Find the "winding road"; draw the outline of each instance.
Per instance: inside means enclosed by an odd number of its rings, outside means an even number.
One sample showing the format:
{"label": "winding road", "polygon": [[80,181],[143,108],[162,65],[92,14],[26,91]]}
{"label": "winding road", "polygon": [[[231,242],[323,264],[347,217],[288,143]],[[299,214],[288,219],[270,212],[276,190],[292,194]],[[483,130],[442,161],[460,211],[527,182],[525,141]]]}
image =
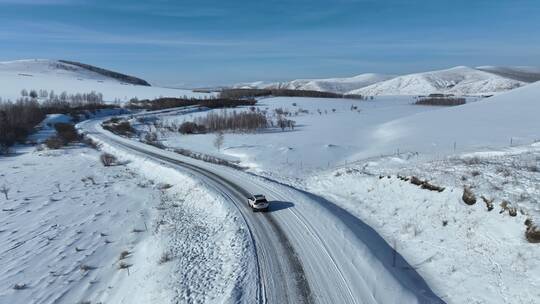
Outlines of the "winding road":
{"label": "winding road", "polygon": [[[430,288],[421,276],[370,227],[344,209],[321,197],[283,184],[230,168],[200,161],[115,135],[101,128],[102,118],[81,122],[78,127],[86,134],[123,152],[137,155],[193,175],[207,185],[220,193],[236,206],[249,228],[257,261],[258,283],[254,292],[256,299],[249,299],[250,303],[444,303]],[[251,193],[263,193],[272,202],[269,213],[253,213],[246,203],[246,197]]]}

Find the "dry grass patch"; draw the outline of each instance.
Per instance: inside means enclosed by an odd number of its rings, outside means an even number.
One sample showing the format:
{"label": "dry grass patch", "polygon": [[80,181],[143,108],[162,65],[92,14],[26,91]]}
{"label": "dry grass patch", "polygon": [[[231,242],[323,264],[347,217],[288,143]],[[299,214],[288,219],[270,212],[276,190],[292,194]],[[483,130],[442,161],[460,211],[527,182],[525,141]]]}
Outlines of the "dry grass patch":
{"label": "dry grass patch", "polygon": [[128,269],[134,265],[123,262],[120,262],[118,266],[118,269],[122,270],[123,269]]}
{"label": "dry grass patch", "polygon": [[119,256],[119,260],[122,260],[128,257],[128,256],[132,253],[126,250],[125,250],[121,252]]}
{"label": "dry grass patch", "polygon": [[164,264],[172,260],[172,254],[169,252],[164,252],[161,256],[159,260],[159,264]]}

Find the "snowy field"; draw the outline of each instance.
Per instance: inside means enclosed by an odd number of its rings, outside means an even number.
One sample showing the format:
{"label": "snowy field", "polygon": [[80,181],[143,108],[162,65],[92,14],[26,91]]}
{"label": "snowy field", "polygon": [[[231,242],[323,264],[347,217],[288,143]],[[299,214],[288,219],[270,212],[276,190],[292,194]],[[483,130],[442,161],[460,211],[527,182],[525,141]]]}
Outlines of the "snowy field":
{"label": "snowy field", "polygon": [[110,102],[117,101],[124,102],[135,97],[139,99],[153,99],[161,97],[199,97],[210,96],[205,93],[196,93],[189,90],[174,89],[127,84],[120,81],[94,72],[53,60],[47,60],[43,59],[37,60],[22,60],[6,62],[0,62],[0,83],[2,87],[0,94],[0,99],[14,101],[21,97],[21,92],[24,88],[28,91],[33,90],[39,91],[40,90],[54,91],[57,95],[65,91],[69,94],[86,93],[94,92],[103,94],[104,100]]}
{"label": "snowy field", "polygon": [[[262,100],[257,107],[270,113],[278,107],[297,114],[287,117],[298,122],[295,130],[271,130],[261,133],[242,134],[226,133],[224,146],[219,152],[212,144],[215,134],[185,135],[160,129],[160,140],[167,146],[185,148],[238,161],[252,172],[285,182],[318,194],[342,206],[372,226],[409,261],[412,266],[423,275],[441,297],[450,303],[535,303],[540,296],[537,244],[527,242],[525,234],[527,218],[540,224],[540,151],[538,143],[540,127],[537,98],[540,94],[540,82],[490,98],[478,100],[463,106],[447,108],[415,106],[411,97],[379,97],[372,101],[360,101],[299,98],[274,98]],[[444,192],[432,192],[398,179],[396,175],[420,177],[445,188]],[[181,124],[206,112],[162,115],[159,121],[166,125]],[[470,187],[477,197],[477,203],[471,207],[462,201],[463,186]],[[155,131],[153,127],[137,125],[140,131]],[[494,204],[490,212],[482,196]],[[351,110],[351,104],[358,105],[358,110]],[[510,215],[514,207],[518,214]]]}
{"label": "snowy field", "polygon": [[[224,200],[190,177],[140,159],[132,159],[123,166],[104,167],[99,160],[100,152],[85,147],[74,146],[61,150],[36,151],[32,148],[18,148],[18,155],[1,158],[0,187],[9,189],[7,196],[1,195],[0,228],[0,303],[220,303],[239,300],[238,286],[243,286],[251,264],[249,245],[244,230]],[[149,172],[144,177],[140,172]]]}
{"label": "snowy field", "polygon": [[[408,155],[388,157],[338,169],[314,176],[306,182],[307,189],[341,205],[381,233],[388,243],[392,244],[431,285],[436,293],[449,303],[536,303],[540,296],[540,272],[538,244],[529,243],[525,237],[526,227],[524,223],[528,218],[540,224],[540,145],[529,147],[510,148],[490,153],[470,153],[437,161],[419,162],[408,160]],[[429,191],[397,178],[398,175],[426,179],[435,185],[445,187],[443,192]],[[469,207],[462,200],[464,186],[471,187],[477,198],[477,203]],[[503,209],[503,201],[508,201],[508,208],[516,208],[517,216],[511,216],[508,209]],[[493,202],[493,209],[489,212],[482,196]]]}
{"label": "snowy field", "polygon": [[[239,162],[255,173],[282,178],[294,178],[308,176],[316,172],[362,159],[366,156],[378,156],[382,154],[393,154],[399,149],[398,145],[389,144],[371,152],[371,147],[379,142],[373,137],[386,122],[424,112],[429,112],[439,109],[438,107],[413,105],[415,98],[410,96],[383,96],[367,101],[340,99],[310,98],[290,98],[286,97],[263,99],[255,106],[261,111],[266,111],[269,118],[275,120],[275,109],[281,109],[292,114],[286,118],[297,122],[294,130],[287,129],[283,131],[275,126],[260,133],[226,133],[224,146],[219,152],[213,145],[214,134],[184,135],[159,128],[160,139],[167,147],[183,148],[215,155]],[[166,126],[179,125],[185,121],[192,121],[198,117],[207,115],[207,111],[186,114],[182,111],[159,116],[159,122]],[[143,134],[155,129],[133,120],[136,126]],[[249,108],[238,108],[233,111],[249,111]],[[470,98],[471,103],[478,99]],[[223,110],[211,110],[218,113]],[[351,110],[351,106],[358,107]]]}

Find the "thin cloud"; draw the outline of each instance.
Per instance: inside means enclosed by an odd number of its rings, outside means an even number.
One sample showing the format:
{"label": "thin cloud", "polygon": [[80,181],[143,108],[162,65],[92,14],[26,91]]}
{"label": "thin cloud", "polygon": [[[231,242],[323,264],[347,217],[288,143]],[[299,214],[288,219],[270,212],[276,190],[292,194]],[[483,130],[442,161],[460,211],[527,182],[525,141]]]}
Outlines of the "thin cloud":
{"label": "thin cloud", "polygon": [[247,44],[249,42],[227,40],[209,39],[193,38],[183,33],[146,33],[142,34],[116,33],[96,31],[61,23],[45,23],[19,22],[11,28],[6,28],[0,31],[0,38],[16,41],[35,41],[58,42],[67,42],[91,44],[132,45],[174,46],[213,46],[217,47],[240,46]]}
{"label": "thin cloud", "polygon": [[0,0],[0,5],[17,5],[44,6],[65,5],[75,5],[84,3],[86,1],[80,0]]}

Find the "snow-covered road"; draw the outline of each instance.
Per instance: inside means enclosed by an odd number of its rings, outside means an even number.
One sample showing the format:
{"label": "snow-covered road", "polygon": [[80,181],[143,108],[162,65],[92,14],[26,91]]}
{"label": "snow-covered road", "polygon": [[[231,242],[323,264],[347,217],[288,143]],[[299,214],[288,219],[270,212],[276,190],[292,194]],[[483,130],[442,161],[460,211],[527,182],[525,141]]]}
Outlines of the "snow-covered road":
{"label": "snow-covered road", "polygon": [[[93,138],[122,152],[137,156],[192,174],[207,185],[220,193],[236,206],[249,228],[257,261],[258,281],[244,288],[254,288],[245,293],[256,295],[257,299],[247,299],[251,303],[379,303],[439,303],[443,302],[429,287],[419,274],[371,228],[356,217],[334,204],[318,196],[266,179],[233,169],[199,161],[115,135],[102,129],[100,125],[100,119],[81,122],[78,127]],[[247,207],[246,198],[249,193],[263,193],[272,201],[269,213],[254,213]]]}

